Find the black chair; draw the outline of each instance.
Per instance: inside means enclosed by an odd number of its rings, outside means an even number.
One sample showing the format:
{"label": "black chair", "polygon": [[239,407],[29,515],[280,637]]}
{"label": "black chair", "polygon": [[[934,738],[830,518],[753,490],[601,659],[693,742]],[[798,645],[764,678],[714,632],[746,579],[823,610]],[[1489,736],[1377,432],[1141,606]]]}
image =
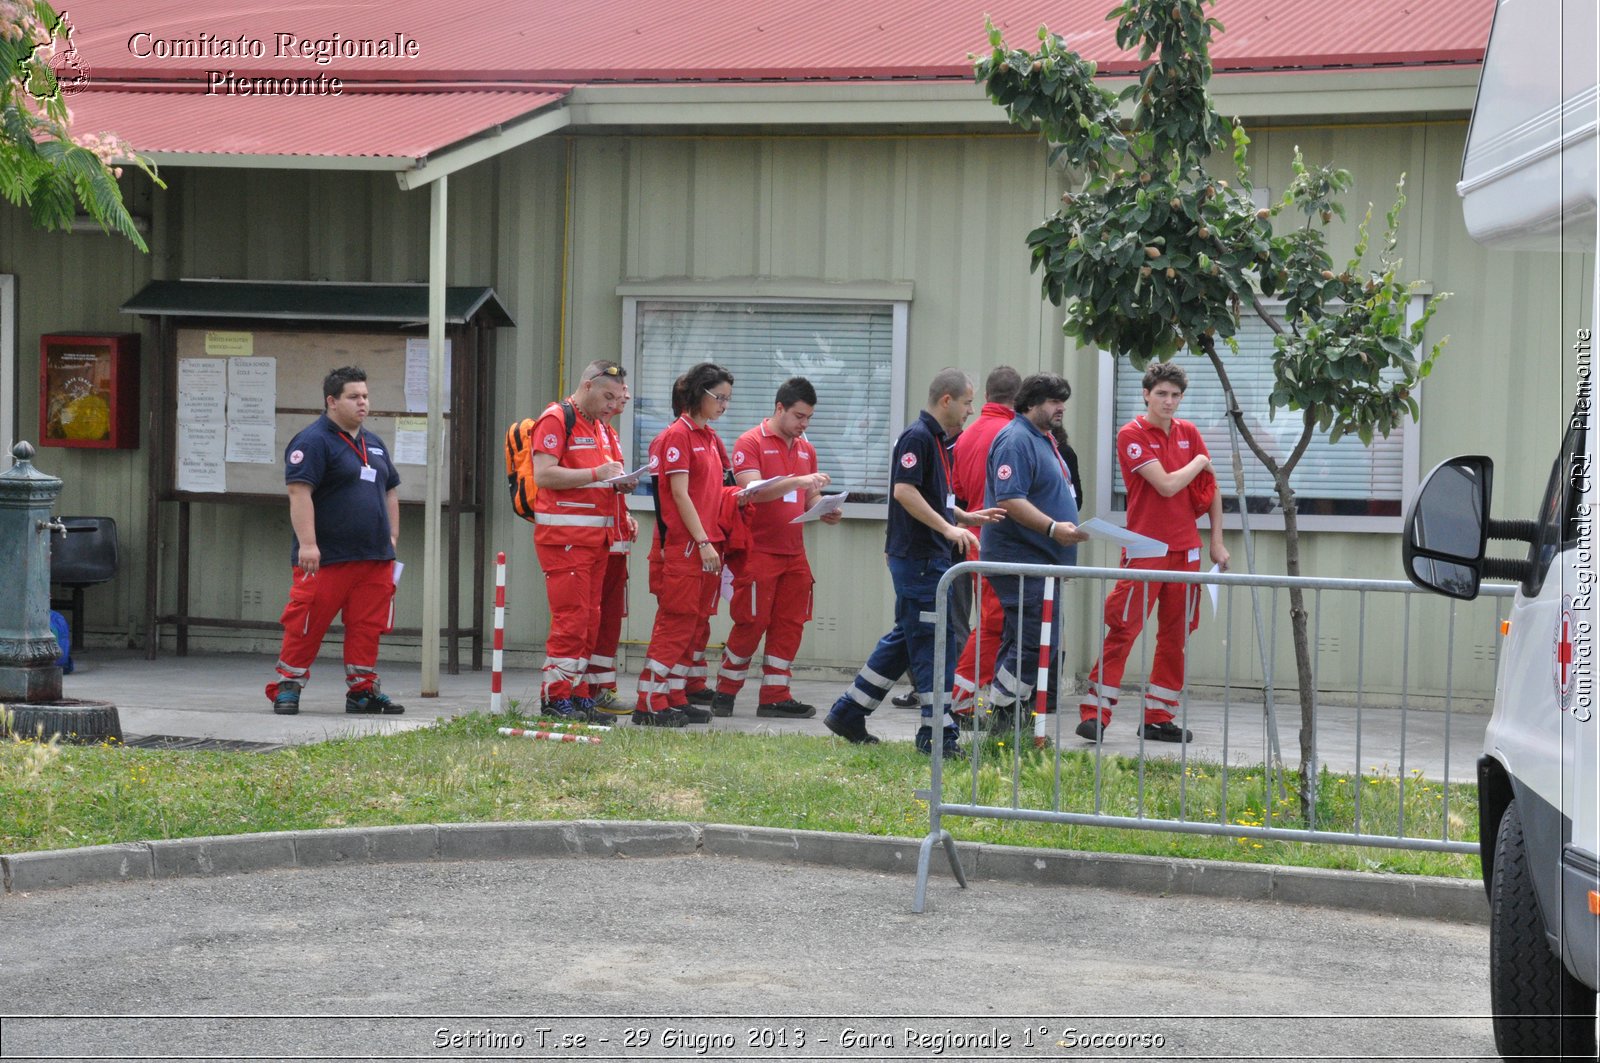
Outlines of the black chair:
{"label": "black chair", "polygon": [[71,588],[71,600],[52,600],[51,607],[57,609],[70,609],[72,613],[72,650],[80,649],[83,638],[84,588],[109,581],[116,576],[119,562],[116,522],[110,517],[64,517],[57,518],[68,529],[65,535],[51,533],[51,584]]}

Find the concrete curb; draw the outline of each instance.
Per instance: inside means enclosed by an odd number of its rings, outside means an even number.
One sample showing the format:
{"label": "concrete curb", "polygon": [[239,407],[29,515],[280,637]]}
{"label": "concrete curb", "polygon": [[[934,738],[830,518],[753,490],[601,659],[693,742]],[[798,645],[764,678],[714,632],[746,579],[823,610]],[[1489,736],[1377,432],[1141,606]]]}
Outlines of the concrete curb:
{"label": "concrete curb", "polygon": [[[425,825],[267,833],[130,843],[0,856],[0,897],[95,884],[353,864],[579,857],[638,858],[701,855],[911,874],[916,870],[921,839],[712,824],[582,820],[568,821]],[[963,843],[957,845],[968,879],[1005,881],[1049,887],[1083,886],[1162,896],[1214,897],[1356,910],[1395,916],[1487,924],[1488,906],[1480,883],[1464,880]],[[931,853],[931,873],[948,880],[950,867],[941,847]]]}

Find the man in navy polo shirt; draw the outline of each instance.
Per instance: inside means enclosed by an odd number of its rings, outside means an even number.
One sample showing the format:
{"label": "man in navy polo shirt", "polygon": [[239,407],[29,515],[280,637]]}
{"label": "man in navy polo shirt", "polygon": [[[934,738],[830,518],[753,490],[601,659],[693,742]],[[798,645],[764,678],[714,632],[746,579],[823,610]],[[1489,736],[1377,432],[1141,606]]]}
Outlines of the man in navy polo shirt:
{"label": "man in navy polo shirt", "polygon": [[[823,722],[830,731],[858,744],[879,741],[866,730],[865,721],[909,666],[921,704],[922,723],[915,738],[918,751],[932,753],[932,706],[937,695],[943,703],[951,684],[958,648],[951,645],[948,621],[936,626],[920,618],[924,612],[933,612],[938,581],[958,555],[977,545],[976,537],[960,525],[985,525],[1004,518],[1001,510],[981,509],[969,513],[957,507],[952,481],[950,445],[972,410],[974,382],[964,371],[947,367],[930,383],[927,407],[894,445],[886,539],[887,562],[895,590],[895,627],[881,639],[851,685],[835,703]],[[962,756],[955,721],[944,706],[941,748],[945,757]],[[933,672],[935,637],[945,637],[944,674],[936,687]]]}
{"label": "man in navy polo shirt", "polygon": [[[1036,374],[1023,380],[1014,403],[1018,415],[998,433],[989,451],[985,491],[987,503],[1003,509],[1009,519],[983,531],[982,549],[985,560],[1020,564],[1075,565],[1077,544],[1090,537],[1077,529],[1078,513],[1070,474],[1064,456],[1058,449],[1051,430],[1060,428],[1071,389],[1065,378],[1054,374]],[[1000,601],[1004,619],[997,652],[992,701],[994,714],[1003,721],[1032,695],[1039,661],[1041,620],[1045,582],[1043,578],[989,577],[990,587]],[[1059,615],[1052,614],[1050,645],[1059,645]]]}
{"label": "man in navy polo shirt", "polygon": [[376,664],[380,635],[393,627],[394,568],[399,527],[398,486],[400,480],[385,442],[363,428],[369,405],[366,373],[356,366],[332,370],[323,382],[325,415],[298,433],[285,450],[285,474],[293,532],[291,593],[281,619],[285,631],[275,680],[265,688],[277,714],[297,714],[300,695],[324,635],[334,616],[343,613],[346,713],[399,714],[404,709],[380,692]]}

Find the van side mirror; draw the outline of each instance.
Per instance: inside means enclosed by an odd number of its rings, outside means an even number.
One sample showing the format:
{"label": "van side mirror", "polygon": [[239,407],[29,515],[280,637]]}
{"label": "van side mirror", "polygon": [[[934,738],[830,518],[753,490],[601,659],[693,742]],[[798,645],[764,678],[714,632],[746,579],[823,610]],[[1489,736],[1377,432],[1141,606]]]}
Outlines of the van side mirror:
{"label": "van side mirror", "polygon": [[1412,503],[1405,520],[1402,554],[1405,574],[1417,586],[1454,598],[1470,600],[1477,596],[1484,571],[1494,464],[1487,456],[1462,456],[1449,459],[1430,472]]}

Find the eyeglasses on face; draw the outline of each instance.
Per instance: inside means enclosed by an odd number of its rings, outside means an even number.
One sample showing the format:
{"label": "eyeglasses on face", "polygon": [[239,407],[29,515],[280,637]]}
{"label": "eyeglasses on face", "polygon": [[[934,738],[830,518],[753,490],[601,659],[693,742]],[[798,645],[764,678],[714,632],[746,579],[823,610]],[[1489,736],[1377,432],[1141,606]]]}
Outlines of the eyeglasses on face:
{"label": "eyeglasses on face", "polygon": [[731,394],[726,396],[718,394],[708,388],[704,390],[705,395],[713,399],[721,406],[727,406],[731,399]]}

